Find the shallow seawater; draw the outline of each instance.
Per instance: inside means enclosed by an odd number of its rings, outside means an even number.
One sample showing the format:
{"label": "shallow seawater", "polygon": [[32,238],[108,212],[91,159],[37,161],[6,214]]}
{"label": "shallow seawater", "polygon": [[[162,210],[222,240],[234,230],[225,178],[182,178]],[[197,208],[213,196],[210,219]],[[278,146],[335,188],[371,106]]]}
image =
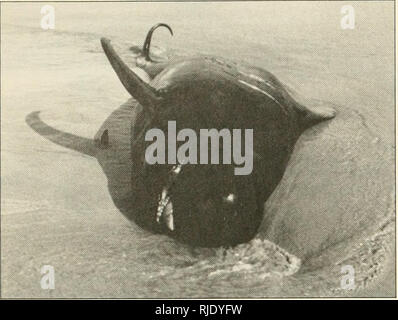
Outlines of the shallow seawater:
{"label": "shallow seawater", "polygon": [[[56,29],[48,31],[40,29],[40,4],[2,4],[2,17],[1,194],[2,296],[9,297],[258,297],[294,296],[391,295],[394,287],[394,112],[393,3],[356,3],[356,29],[342,31],[340,23],[342,3],[181,3],[156,4],[134,3],[56,4]],[[164,236],[151,234],[126,221],[113,199],[128,196],[129,178],[129,130],[136,106],[119,82],[102,51],[99,40],[102,35],[112,39],[128,60],[130,46],[142,44],[148,28],[161,21],[173,26],[175,37],[159,29],[152,42],[172,55],[212,54],[262,67],[273,73],[304,103],[312,107],[331,106],[337,110],[337,118],[307,130],[299,140],[282,181],[265,205],[265,217],[257,237],[250,242],[233,248],[206,249],[188,247]],[[112,125],[109,139],[118,139],[117,157],[104,153],[99,160],[56,145],[37,134],[27,125],[25,117],[38,110],[42,120],[54,128],[88,138],[94,137],[102,126]],[[43,265],[54,265],[56,274],[56,289],[50,292],[40,289],[40,270]],[[355,267],[357,290],[348,292],[341,289],[341,268],[344,264]],[[106,174],[111,166],[113,179]]]}

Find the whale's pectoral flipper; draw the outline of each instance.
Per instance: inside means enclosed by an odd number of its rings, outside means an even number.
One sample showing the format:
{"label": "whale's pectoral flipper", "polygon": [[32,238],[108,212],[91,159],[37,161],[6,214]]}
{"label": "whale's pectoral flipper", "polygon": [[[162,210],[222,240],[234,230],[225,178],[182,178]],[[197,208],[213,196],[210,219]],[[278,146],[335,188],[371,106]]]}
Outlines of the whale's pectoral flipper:
{"label": "whale's pectoral flipper", "polygon": [[334,118],[336,116],[336,112],[334,108],[327,106],[319,106],[315,108],[309,108],[298,103],[297,103],[296,107],[299,112],[303,116],[298,120],[301,122],[303,129],[308,128],[320,122]]}
{"label": "whale's pectoral flipper", "polygon": [[81,137],[68,133],[58,130],[49,126],[41,120],[39,116],[40,112],[36,111],[29,114],[25,119],[27,124],[35,131],[40,135],[49,140],[59,145],[76,151],[90,156],[96,156],[97,150],[92,139]]}
{"label": "whale's pectoral flipper", "polygon": [[104,51],[110,63],[123,85],[130,94],[143,106],[149,111],[153,114],[162,101],[162,99],[155,89],[148,84],[125,64],[120,57],[116,52],[108,39],[104,38],[101,38],[101,43]]}

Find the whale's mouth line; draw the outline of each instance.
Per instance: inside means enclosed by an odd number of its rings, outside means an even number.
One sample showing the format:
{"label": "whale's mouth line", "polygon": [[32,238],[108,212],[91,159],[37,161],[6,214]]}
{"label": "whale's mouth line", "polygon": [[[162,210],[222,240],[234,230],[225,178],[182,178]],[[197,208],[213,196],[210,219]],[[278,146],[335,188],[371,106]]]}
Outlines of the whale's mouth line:
{"label": "whale's mouth line", "polygon": [[156,219],[157,223],[160,223],[160,219],[161,219],[165,211],[167,205],[172,204],[170,200],[170,197],[166,188],[163,188],[161,195],[159,195],[158,199],[158,203]]}
{"label": "whale's mouth line", "polygon": [[159,224],[165,224],[169,231],[174,231],[174,223],[173,208],[173,204],[168,194],[167,189],[164,188],[160,197],[159,198],[157,210],[156,215],[156,222]]}
{"label": "whale's mouth line", "polygon": [[159,194],[158,199],[158,204],[156,214],[156,222],[161,225],[162,221],[170,231],[174,231],[175,227],[174,227],[173,204],[170,197],[170,191],[182,169],[182,164],[174,165],[169,174],[169,179],[166,186],[162,190],[161,194]]}

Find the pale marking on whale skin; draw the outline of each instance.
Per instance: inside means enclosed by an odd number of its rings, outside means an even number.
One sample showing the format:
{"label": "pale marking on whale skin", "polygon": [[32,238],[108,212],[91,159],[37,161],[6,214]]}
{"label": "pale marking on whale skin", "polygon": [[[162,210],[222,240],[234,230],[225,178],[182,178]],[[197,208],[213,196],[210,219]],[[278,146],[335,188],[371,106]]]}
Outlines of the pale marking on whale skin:
{"label": "pale marking on whale skin", "polygon": [[165,208],[164,213],[164,221],[169,230],[174,231],[174,224],[173,211],[173,207],[172,202],[168,202],[168,203]]}
{"label": "pale marking on whale skin", "polygon": [[249,74],[244,72],[240,70],[238,72],[243,75],[247,77],[249,77],[260,82],[266,83],[266,81],[262,78],[258,76],[253,74]]}
{"label": "pale marking on whale skin", "polygon": [[233,203],[234,202],[236,197],[235,196],[232,192],[231,195],[230,193],[227,197],[223,197],[224,200],[229,203]]}
{"label": "pale marking on whale skin", "polygon": [[182,62],[177,65],[178,66],[171,67],[167,70],[160,73],[162,79],[160,84],[157,80],[156,78],[151,84],[152,87],[157,90],[163,90],[167,88],[171,83],[170,79],[175,73],[179,71],[181,67],[188,64],[188,62]]}
{"label": "pale marking on whale skin", "polygon": [[[252,74],[248,74],[249,77],[256,80],[260,82],[266,83],[266,81],[260,77],[256,75]],[[242,73],[242,74],[247,75],[247,74]]]}
{"label": "pale marking on whale skin", "polygon": [[175,174],[179,174],[181,172],[182,166],[181,164],[177,165],[172,168],[173,173]]}
{"label": "pale marking on whale skin", "polygon": [[269,87],[275,90],[276,90],[275,86],[274,86],[269,82],[258,76],[254,74],[249,74],[244,72],[240,70],[238,72],[243,75],[247,77],[251,78],[255,80],[263,83]]}
{"label": "pale marking on whale skin", "polygon": [[241,83],[253,89],[262,93],[267,96],[279,105],[284,113],[287,115],[288,115],[284,107],[271,95],[265,91],[264,91],[257,87],[242,80],[237,80]]}
{"label": "pale marking on whale skin", "polygon": [[149,83],[151,80],[150,76],[148,74],[145,70],[140,67],[136,67],[131,69],[140,79],[146,83]]}

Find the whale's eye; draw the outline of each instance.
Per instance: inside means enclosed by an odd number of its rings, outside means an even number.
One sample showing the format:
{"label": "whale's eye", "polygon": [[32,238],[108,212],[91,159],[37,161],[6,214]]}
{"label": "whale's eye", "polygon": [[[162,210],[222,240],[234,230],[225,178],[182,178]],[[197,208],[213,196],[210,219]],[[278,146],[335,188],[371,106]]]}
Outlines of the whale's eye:
{"label": "whale's eye", "polygon": [[223,200],[228,203],[232,203],[231,204],[235,202],[236,198],[236,195],[232,193],[228,194],[227,196],[223,197]]}

